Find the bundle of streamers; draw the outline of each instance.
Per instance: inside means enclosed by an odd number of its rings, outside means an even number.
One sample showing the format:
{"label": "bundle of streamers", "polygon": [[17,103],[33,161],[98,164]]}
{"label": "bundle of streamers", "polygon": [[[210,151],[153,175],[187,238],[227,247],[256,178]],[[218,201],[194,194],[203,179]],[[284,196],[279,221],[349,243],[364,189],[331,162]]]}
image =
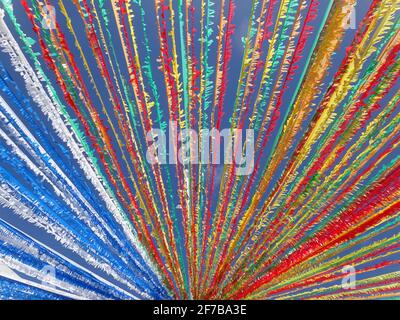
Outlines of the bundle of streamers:
{"label": "bundle of streamers", "polygon": [[7,299],[394,299],[400,297],[400,4],[398,0],[10,0],[0,0],[0,298]]}

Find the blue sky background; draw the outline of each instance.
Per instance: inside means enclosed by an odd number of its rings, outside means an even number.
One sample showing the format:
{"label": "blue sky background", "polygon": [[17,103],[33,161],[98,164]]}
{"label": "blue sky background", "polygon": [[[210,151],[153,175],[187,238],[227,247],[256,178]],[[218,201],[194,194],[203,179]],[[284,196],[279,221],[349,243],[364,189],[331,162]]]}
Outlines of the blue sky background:
{"label": "blue sky background", "polygon": [[[233,39],[233,54],[228,75],[228,85],[225,99],[224,110],[225,114],[221,128],[229,128],[229,117],[234,104],[243,53],[242,37],[246,36],[250,12],[250,0],[237,0],[237,7],[233,23],[236,27]],[[157,60],[159,53],[159,45],[155,17],[155,11],[153,1],[144,0],[143,5],[146,15],[147,30],[152,49],[153,73],[159,88],[160,99],[159,100],[164,111],[164,115],[167,115],[167,99],[164,88],[164,81],[162,73],[157,68]],[[0,207],[0,217],[35,238],[50,246],[95,272],[87,263],[73,253],[62,246],[51,237],[42,231],[21,219],[7,209]],[[296,86],[306,58],[309,54],[316,35],[315,31],[308,41],[294,79],[289,85],[289,89],[283,97],[282,114],[289,106],[295,86]],[[323,94],[329,85],[335,73],[345,54],[345,48],[351,43],[356,30],[349,29],[340,50],[336,54],[331,68],[322,88]],[[81,45],[87,43],[83,25],[71,1],[64,1],[78,35]],[[18,21],[26,34],[36,39],[31,26],[19,1],[15,1],[15,10]],[[372,0],[363,0],[358,2],[356,9],[357,24],[361,21]],[[318,9],[318,18],[312,23],[316,28],[320,25],[329,1],[321,0]],[[82,47],[87,50],[88,61],[95,78],[100,76],[95,60],[89,52],[89,47]],[[66,37],[74,54],[77,58],[79,54],[73,44],[72,35],[65,31]],[[60,98],[62,94],[57,85],[53,74],[47,67],[43,65],[48,77],[53,81],[55,87],[58,91]],[[13,69],[9,66],[8,71],[22,88],[24,85]],[[116,39],[114,48],[119,48],[119,37],[115,26],[112,22],[113,32],[112,36]],[[66,31],[65,20],[61,13],[57,12],[57,20],[63,28]],[[1,51],[0,56],[1,61],[8,67],[8,57]],[[118,50],[117,54],[122,66],[124,59],[122,52]],[[88,87],[95,103],[99,103],[89,84]],[[219,4],[216,5],[215,24],[219,17]],[[399,227],[389,233],[381,235],[384,237],[399,232]],[[279,177],[279,171],[270,183],[271,188]],[[215,61],[215,51],[214,47],[211,52],[210,61]],[[272,143],[269,143],[264,154],[270,154]],[[59,149],[57,142],[61,142],[53,132],[55,146]],[[388,267],[386,271],[399,271],[399,267]],[[90,84],[86,72],[82,72],[85,82]],[[123,67],[124,77],[128,79],[127,69]],[[105,90],[100,81],[98,83],[100,91]],[[111,11],[110,4],[106,1],[105,7]],[[80,168],[74,163],[71,163],[79,172]],[[171,166],[172,176],[175,177],[173,165]],[[400,254],[389,259],[400,259]],[[392,94],[400,88],[398,82],[395,89]],[[39,51],[38,45],[34,44],[34,50]],[[43,123],[48,123],[47,119],[42,116]],[[137,35],[140,44],[141,40],[139,31]],[[176,194],[174,203],[179,203]],[[76,59],[80,62],[79,66],[83,69],[80,59]],[[97,274],[102,274],[100,270],[96,270]],[[195,5],[201,1],[194,0]],[[222,170],[218,170],[219,178]],[[109,105],[111,112],[113,106]],[[308,128],[304,127],[302,133]],[[136,27],[140,30],[139,23]],[[173,184],[177,184],[174,178]],[[26,122],[27,127],[31,125]],[[262,167],[266,164],[264,160]],[[17,38],[17,33],[13,35]],[[51,128],[49,123],[47,128]],[[215,192],[215,197],[219,196]],[[251,192],[254,193],[255,187]],[[297,138],[301,138],[300,134]]]}

